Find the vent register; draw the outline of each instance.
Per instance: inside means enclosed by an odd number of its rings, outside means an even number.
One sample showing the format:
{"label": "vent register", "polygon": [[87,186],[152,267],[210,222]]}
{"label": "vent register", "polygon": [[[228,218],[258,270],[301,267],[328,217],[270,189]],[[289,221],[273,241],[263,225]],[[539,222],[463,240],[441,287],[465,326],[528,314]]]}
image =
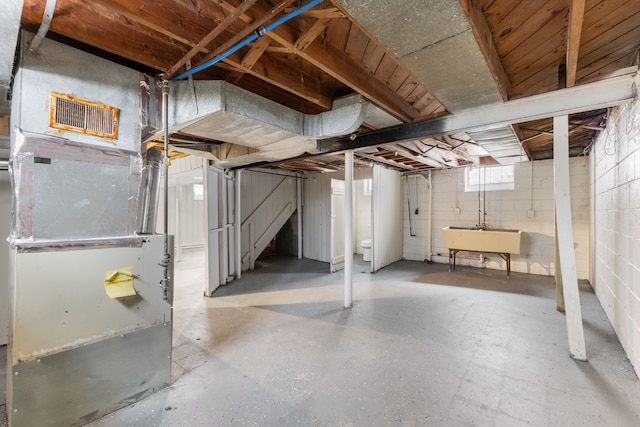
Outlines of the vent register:
{"label": "vent register", "polygon": [[118,116],[119,109],[92,101],[80,99],[73,96],[51,92],[50,103],[50,126],[55,128],[113,139],[117,138]]}

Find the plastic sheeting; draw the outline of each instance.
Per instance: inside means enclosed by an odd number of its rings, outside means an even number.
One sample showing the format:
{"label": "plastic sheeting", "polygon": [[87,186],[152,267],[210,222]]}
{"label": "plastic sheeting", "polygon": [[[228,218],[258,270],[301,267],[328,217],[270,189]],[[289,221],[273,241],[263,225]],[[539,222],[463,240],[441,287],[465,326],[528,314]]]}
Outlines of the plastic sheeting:
{"label": "plastic sheeting", "polygon": [[13,222],[9,243],[14,247],[28,246],[35,243],[44,243],[59,247],[82,240],[118,238],[135,235],[139,183],[142,166],[142,160],[139,153],[120,149],[99,147],[55,137],[17,133],[11,154],[10,165],[13,193]]}

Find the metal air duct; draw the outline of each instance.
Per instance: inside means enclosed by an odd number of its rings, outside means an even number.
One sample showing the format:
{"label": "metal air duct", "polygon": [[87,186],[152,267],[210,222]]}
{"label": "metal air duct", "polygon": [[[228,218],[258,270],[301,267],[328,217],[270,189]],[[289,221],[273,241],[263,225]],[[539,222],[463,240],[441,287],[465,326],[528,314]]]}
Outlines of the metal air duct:
{"label": "metal air duct", "polygon": [[[223,81],[172,81],[169,98],[169,135],[179,134],[206,141],[218,141],[220,144],[212,144],[208,151],[196,151],[197,143],[190,148],[188,143],[173,147],[178,151],[200,155],[212,161],[216,166],[228,168],[266,161],[276,161],[317,152],[317,140],[333,136],[346,135],[358,130],[364,118],[368,102],[361,96],[352,96],[335,101],[333,110],[315,115],[307,115]],[[156,131],[147,140],[162,139],[162,131]],[[156,130],[162,126],[155,125]]]}
{"label": "metal air duct", "polygon": [[138,234],[154,234],[155,232],[158,208],[158,202],[160,186],[160,176],[163,160],[163,154],[159,149],[153,148],[145,152],[144,157],[144,162],[140,184],[139,197],[137,213],[137,226]]}

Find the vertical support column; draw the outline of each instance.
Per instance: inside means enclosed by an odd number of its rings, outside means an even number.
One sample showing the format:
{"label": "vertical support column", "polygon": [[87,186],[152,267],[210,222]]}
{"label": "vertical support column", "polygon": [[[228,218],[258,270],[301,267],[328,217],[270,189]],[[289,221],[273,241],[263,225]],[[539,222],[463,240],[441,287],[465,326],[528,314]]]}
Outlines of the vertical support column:
{"label": "vertical support column", "polygon": [[344,307],[347,308],[351,307],[353,302],[352,289],[353,252],[353,199],[354,159],[353,150],[345,152],[345,230],[344,242],[345,246],[344,255]]}
{"label": "vertical support column", "polygon": [[561,271],[566,314],[567,327],[570,356],[577,360],[587,361],[577,278],[572,225],[569,171],[568,116],[554,117],[553,127],[554,141],[554,176],[555,198],[555,209],[557,229],[557,242]]}
{"label": "vertical support column", "polygon": [[204,170],[205,193],[206,203],[206,222],[207,231],[205,243],[207,268],[206,271],[205,292],[205,296],[211,296],[216,289],[220,286],[221,268],[221,243],[220,224],[222,196],[220,183],[223,179],[218,170],[210,165],[207,165]]}
{"label": "vertical support column", "polygon": [[176,195],[175,200],[175,234],[174,238],[175,250],[175,261],[182,261],[182,241],[181,234],[182,236],[181,223],[181,209],[183,190],[183,185],[176,185],[175,190]]}
{"label": "vertical support column", "polygon": [[229,275],[228,268],[229,247],[228,242],[228,232],[227,228],[228,220],[228,204],[229,200],[228,195],[228,186],[226,180],[226,174],[222,170],[219,174],[220,199],[218,231],[220,246],[219,258],[220,272],[219,284],[222,285],[227,283],[227,279]]}
{"label": "vertical support column", "polygon": [[432,179],[432,172],[428,171],[427,181],[428,189],[428,200],[429,204],[428,211],[428,217],[427,221],[428,225],[428,234],[427,255],[426,259],[428,263],[432,263],[433,241],[433,229],[432,231],[433,223],[432,217],[433,213],[433,202]]}
{"label": "vertical support column", "polygon": [[298,259],[302,259],[303,255],[303,251],[302,220],[302,188],[303,180],[302,176],[298,176],[296,180],[297,202],[297,221]]}
{"label": "vertical support column", "polygon": [[169,246],[168,223],[168,206],[169,176],[169,167],[170,163],[168,154],[170,133],[169,131],[168,116],[169,80],[163,80],[162,92],[163,130],[163,163],[164,185],[164,219],[163,223],[164,245],[164,253],[163,258],[160,264],[163,268],[163,277],[161,281],[162,297],[164,301],[168,300],[168,295],[170,283],[169,273],[170,259],[171,254]]}
{"label": "vertical support column", "polygon": [[235,200],[234,221],[235,243],[235,278],[240,280],[241,276],[242,253],[241,243],[241,181],[242,177],[241,170],[237,169],[235,172]]}
{"label": "vertical support column", "polygon": [[556,218],[556,212],[554,209],[554,225],[555,229],[554,252],[554,273],[556,285],[556,300],[557,310],[563,313],[565,312],[565,307],[563,291],[562,272],[562,268],[560,258],[558,243],[558,226]]}

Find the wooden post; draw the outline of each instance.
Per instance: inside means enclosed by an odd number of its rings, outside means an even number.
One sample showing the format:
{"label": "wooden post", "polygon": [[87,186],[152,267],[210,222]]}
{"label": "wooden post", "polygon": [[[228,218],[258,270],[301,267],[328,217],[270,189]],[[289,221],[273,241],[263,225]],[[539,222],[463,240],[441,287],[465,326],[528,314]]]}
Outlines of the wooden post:
{"label": "wooden post", "polygon": [[556,285],[556,300],[557,310],[563,313],[565,312],[565,307],[563,291],[562,270],[558,246],[558,229],[555,210],[554,211],[554,225],[555,229],[554,250],[554,273]]}
{"label": "wooden post", "polygon": [[554,135],[554,171],[555,205],[557,232],[556,243],[558,247],[562,279],[570,356],[575,359],[585,361],[587,360],[577,277],[572,226],[569,169],[568,115],[554,117],[553,127]]}

